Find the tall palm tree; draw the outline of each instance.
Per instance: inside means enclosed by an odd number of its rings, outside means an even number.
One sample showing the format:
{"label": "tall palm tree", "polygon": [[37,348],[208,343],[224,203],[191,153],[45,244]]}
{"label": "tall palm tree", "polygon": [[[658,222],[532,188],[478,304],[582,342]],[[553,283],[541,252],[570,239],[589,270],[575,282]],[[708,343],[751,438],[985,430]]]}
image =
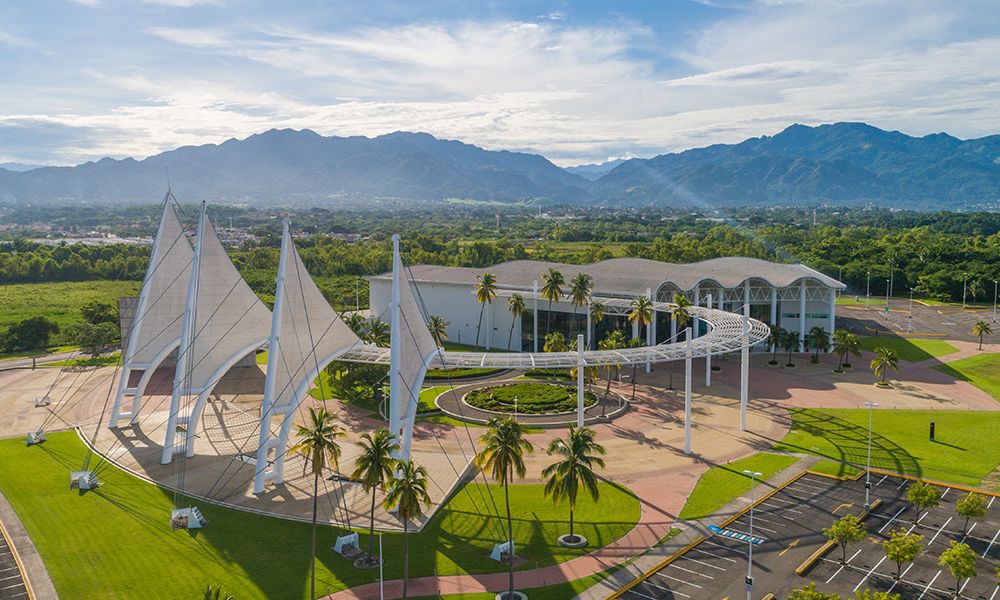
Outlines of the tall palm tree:
{"label": "tall palm tree", "polygon": [[[633,402],[635,399],[636,380],[637,368],[637,363],[632,361],[633,370],[631,376],[631,398]],[[636,348],[644,346],[643,340],[640,338],[633,338],[627,341],[627,347],[632,348]],[[671,390],[672,388],[672,380],[671,382]]]}
{"label": "tall palm tree", "polygon": [[359,337],[363,339],[367,337],[366,328],[366,319],[358,312],[351,312],[346,315],[343,320],[354,333]]}
{"label": "tall palm tree", "polygon": [[898,357],[895,350],[883,347],[879,347],[874,349],[876,356],[871,362],[870,366],[876,375],[882,377],[882,384],[886,384],[886,376],[889,369],[891,369],[898,372]]}
{"label": "tall palm tree", "polygon": [[974,324],[973,334],[979,336],[979,350],[981,351],[984,336],[992,335],[993,331],[989,323],[983,319]]}
{"label": "tall palm tree", "polygon": [[545,333],[548,334],[551,320],[551,312],[552,302],[560,300],[563,295],[561,286],[566,282],[561,272],[553,268],[549,268],[549,272],[543,275],[543,279],[545,284],[540,290],[542,298],[548,299],[548,307]]}
{"label": "tall palm tree", "polygon": [[310,408],[310,421],[308,426],[298,426],[297,432],[298,442],[290,448],[291,452],[299,454],[306,458],[305,469],[311,468],[314,478],[312,522],[311,581],[310,599],[315,598],[315,568],[318,495],[318,484],[320,476],[328,464],[335,472],[339,467],[339,461],[341,450],[337,439],[346,437],[344,427],[337,422],[337,415],[329,412],[324,408]]}
{"label": "tall palm tree", "polygon": [[788,362],[785,366],[795,366],[792,362],[792,353],[799,349],[801,342],[799,332],[789,330],[785,330],[782,342],[782,347],[788,351]]}
{"label": "tall palm tree", "polygon": [[842,371],[843,367],[850,366],[850,363],[844,362],[844,358],[850,355],[861,358],[860,345],[860,341],[856,335],[845,330],[835,330],[833,336],[833,348],[839,359],[838,372]]}
{"label": "tall palm tree", "polygon": [[509,298],[508,303],[509,309],[513,318],[509,333],[507,349],[510,350],[512,335],[513,330],[518,318],[524,314],[525,310],[525,304],[523,296],[518,293],[513,293]]}
{"label": "tall palm tree", "polygon": [[369,322],[367,336],[369,342],[380,347],[387,347],[390,342],[390,326],[384,321],[377,317],[373,317]]}
{"label": "tall palm tree", "polygon": [[586,427],[577,430],[570,424],[567,439],[557,438],[552,440],[548,448],[548,453],[559,456],[557,461],[543,469],[542,476],[546,481],[544,492],[546,496],[551,496],[556,504],[564,500],[568,500],[570,512],[568,542],[575,543],[579,539],[574,534],[574,511],[578,493],[582,486],[595,502],[600,498],[594,467],[604,468],[605,462],[598,455],[606,455],[605,447],[595,442],[596,431]]}
{"label": "tall palm tree", "polygon": [[[606,307],[604,303],[595,301],[590,304],[589,311],[593,327],[596,333],[597,325],[603,320]],[[589,340],[592,336],[592,332],[588,330],[588,344]]]}
{"label": "tall palm tree", "polygon": [[[526,453],[532,453],[534,448],[530,441],[524,439],[524,428],[512,418],[493,417],[488,423],[488,430],[479,438],[479,444],[484,448],[475,456],[475,463],[478,468],[489,471],[492,478],[504,487],[508,526],[508,539],[513,554],[512,533],[512,523],[508,485],[515,475],[520,479],[526,475],[526,469],[523,458]],[[514,600],[514,568],[513,557],[511,555],[509,575],[509,589],[508,600]]]}
{"label": "tall palm tree", "polygon": [[685,296],[678,294],[676,294],[673,299],[675,306],[671,318],[677,321],[678,328],[682,328],[689,327],[691,323],[691,314],[690,309],[692,305],[689,299]]}
{"label": "tall palm tree", "polygon": [[477,300],[481,305],[481,310],[477,327],[477,334],[475,346],[478,346],[481,325],[486,304],[492,304],[492,300],[497,297],[497,283],[496,278],[491,272],[485,272],[478,277],[474,289]]}
{"label": "tall palm tree", "polygon": [[383,505],[388,511],[398,507],[398,516],[402,520],[404,528],[404,566],[402,599],[407,599],[408,565],[408,524],[411,519],[415,520],[422,516],[423,506],[429,506],[431,502],[427,490],[427,470],[417,464],[410,458],[406,461],[395,461],[396,475],[388,479],[387,492]]}
{"label": "tall palm tree", "polygon": [[380,427],[374,434],[364,433],[357,445],[362,449],[362,453],[356,458],[352,479],[361,481],[364,490],[372,494],[370,518],[370,534],[368,542],[368,561],[370,565],[378,564],[372,558],[374,533],[374,515],[377,489],[384,489],[387,481],[393,476],[395,461],[391,456],[401,448],[395,436],[386,427]]}
{"label": "tall palm tree", "polygon": [[[616,350],[626,347],[626,340],[621,330],[616,329],[608,333],[604,340],[601,341],[598,346],[600,350]],[[606,400],[610,392],[610,387],[613,374],[617,373],[620,369],[619,365],[615,364],[608,366],[608,377],[606,390],[604,396]]]}
{"label": "tall palm tree", "polygon": [[647,296],[638,296],[631,301],[629,306],[631,310],[628,316],[629,323],[638,323],[638,339],[645,339],[642,335],[643,329],[646,326],[652,321],[653,313],[652,301]]}
{"label": "tall palm tree", "polygon": [[443,340],[447,340],[448,338],[446,331],[451,324],[439,315],[431,315],[428,324],[428,329],[438,346],[443,346]]}
{"label": "tall palm tree", "polygon": [[830,346],[830,336],[822,326],[813,326],[810,330],[806,337],[807,347],[811,347],[815,349],[814,362],[818,362],[818,355],[820,350],[827,350]]}
{"label": "tall palm tree", "polygon": [[564,337],[561,332],[554,332],[546,335],[543,350],[545,352],[564,352],[568,349]]}
{"label": "tall palm tree", "polygon": [[777,350],[781,347],[785,330],[774,323],[769,326],[770,332],[767,341],[768,348],[772,351],[772,359],[768,364],[777,365],[776,354]]}
{"label": "tall palm tree", "polygon": [[576,313],[578,307],[585,306],[589,300],[591,292],[593,288],[593,276],[580,272],[571,278],[567,295],[573,307],[573,320],[571,323],[570,333],[572,334],[573,328],[572,326],[575,321]]}

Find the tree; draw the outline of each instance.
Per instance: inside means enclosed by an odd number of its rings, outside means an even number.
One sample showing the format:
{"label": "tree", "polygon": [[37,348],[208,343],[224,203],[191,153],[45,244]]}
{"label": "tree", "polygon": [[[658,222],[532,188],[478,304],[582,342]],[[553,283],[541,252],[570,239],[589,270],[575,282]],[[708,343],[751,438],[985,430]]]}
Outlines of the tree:
{"label": "tree", "polygon": [[906,496],[907,500],[917,509],[912,522],[917,523],[922,512],[928,508],[936,507],[940,504],[941,492],[938,488],[928,485],[922,481],[917,481],[908,488]]}
{"label": "tree", "polygon": [[631,301],[629,306],[631,310],[628,316],[629,323],[637,323],[638,340],[644,339],[642,335],[643,328],[651,322],[653,317],[652,301],[646,296],[638,296]]}
{"label": "tree", "polygon": [[477,333],[475,346],[478,346],[481,325],[486,304],[492,304],[492,300],[497,297],[497,283],[496,278],[491,272],[485,272],[478,277],[474,289],[477,301],[481,304],[481,310],[477,327]]}
{"label": "tree", "polygon": [[87,351],[93,357],[97,357],[102,348],[112,343],[120,334],[120,330],[116,325],[106,322],[94,324],[83,321],[77,321],[66,327],[65,332],[66,336]]}
{"label": "tree", "polygon": [[886,385],[886,376],[890,368],[898,372],[898,357],[894,349],[882,347],[874,348],[876,356],[871,362],[871,368],[877,377],[882,376],[882,385]]}
{"label": "tree", "polygon": [[949,548],[942,553],[938,564],[942,566],[947,566],[953,576],[956,580],[955,597],[958,598],[962,597],[961,591],[962,587],[962,580],[970,577],[974,577],[978,574],[975,568],[976,554],[968,545],[952,540]]}
{"label": "tree", "polygon": [[387,347],[390,343],[390,326],[384,321],[378,317],[374,317],[369,320],[368,325],[367,338],[370,343],[380,347]]}
{"label": "tree", "polygon": [[830,540],[840,545],[842,549],[842,564],[846,564],[847,556],[846,558],[848,544],[863,541],[867,535],[867,531],[863,524],[861,524],[856,516],[848,514],[836,521],[828,528],[823,529],[823,534]]}
{"label": "tree", "polygon": [[835,354],[837,354],[839,359],[837,372],[842,372],[844,366],[850,366],[850,364],[844,362],[844,358],[848,355],[852,355],[857,357],[861,357],[859,340],[856,335],[845,330],[835,330],[833,334],[833,349]]}
{"label": "tree", "polygon": [[[589,300],[593,285],[593,276],[580,272],[571,278],[567,295],[573,307],[573,320],[575,323],[576,312],[578,307],[585,306]],[[572,322],[570,331],[572,334]]]}
{"label": "tree", "polygon": [[899,600],[901,596],[897,594],[890,595],[888,592],[884,591],[873,592],[867,588],[863,591],[855,591],[856,600]]}
{"label": "tree", "polygon": [[218,587],[214,588],[210,584],[206,589],[204,593],[204,600],[236,600],[234,597],[228,594],[224,594],[221,583]]}
{"label": "tree", "polygon": [[364,339],[367,337],[366,328],[366,320],[362,314],[358,312],[351,312],[342,317],[346,325],[360,338]]}
{"label": "tree", "polygon": [[559,459],[554,463],[544,468],[541,474],[546,481],[544,492],[546,496],[551,496],[557,506],[563,499],[568,501],[570,514],[568,542],[575,543],[579,539],[574,534],[574,511],[578,493],[581,487],[589,494],[593,501],[598,501],[599,493],[594,467],[605,468],[604,460],[594,454],[603,455],[607,452],[603,446],[595,442],[596,431],[586,427],[577,430],[571,422],[567,439],[557,438],[552,440],[548,448],[548,453],[557,455]]}
{"label": "tree", "polygon": [[813,582],[801,589],[793,590],[787,600],[840,600],[839,595],[822,593],[816,590],[815,583]]}
{"label": "tree", "polygon": [[968,525],[971,518],[979,518],[984,517],[987,513],[987,505],[985,496],[972,492],[968,492],[956,503],[956,513],[961,517],[965,517],[965,523],[962,531],[963,537],[968,529]]}
{"label": "tree", "polygon": [[116,304],[94,300],[81,307],[81,313],[84,320],[91,323],[111,323],[118,326],[119,320],[119,310]]}
{"label": "tree", "polygon": [[990,324],[984,320],[980,320],[974,325],[973,334],[979,337],[979,350],[981,351],[984,336],[990,336],[993,332]]}
{"label": "tree", "polygon": [[691,303],[685,295],[676,294],[673,299],[675,307],[670,318],[677,322],[678,329],[689,327],[691,320]]}
{"label": "tree", "polygon": [[[590,304],[589,312],[594,329],[596,330],[597,325],[603,321],[606,306],[603,302],[595,301]],[[588,344],[591,344],[590,339],[592,331],[588,331]]]}
{"label": "tree", "polygon": [[545,340],[543,348],[543,352],[563,352],[567,350],[567,346],[563,334],[559,332],[553,332],[545,336]]}
{"label": "tree", "polygon": [[[600,342],[598,346],[600,350],[616,350],[626,347],[626,341],[623,333],[620,330],[616,329],[609,332],[605,339]],[[604,395],[606,400],[610,392],[610,387],[613,374],[619,372],[620,366],[616,364],[608,366],[608,377],[606,390]]]}
{"label": "tree", "polygon": [[769,335],[767,339],[767,346],[772,352],[772,358],[769,364],[777,366],[776,353],[782,346],[785,333],[784,329],[775,324],[771,324],[769,327]]}
{"label": "tree", "polygon": [[370,534],[368,542],[368,564],[373,565],[378,563],[372,559],[374,532],[374,514],[377,489],[385,489],[386,483],[393,475],[395,461],[391,456],[400,450],[400,446],[395,436],[386,427],[380,427],[373,436],[367,432],[361,435],[361,440],[357,444],[362,451],[355,461],[355,468],[350,478],[361,481],[364,491],[371,492],[372,496],[370,518]]}
{"label": "tree", "polygon": [[428,329],[438,346],[442,346],[443,344],[442,340],[447,340],[448,338],[446,331],[450,325],[441,315],[433,315],[429,317]]}
{"label": "tree", "polygon": [[320,476],[328,464],[336,471],[339,467],[339,461],[341,450],[337,439],[347,437],[343,426],[336,422],[338,418],[336,414],[328,412],[325,408],[311,408],[309,426],[298,425],[297,435],[299,440],[289,451],[306,457],[304,468],[311,468],[314,478],[312,524],[311,579],[311,589],[310,598],[315,598],[315,568],[318,495],[318,484]]}
{"label": "tree", "polygon": [[44,348],[49,346],[51,336],[60,333],[60,328],[56,323],[45,318],[39,316],[22,320],[8,326],[6,334],[0,345],[5,352],[11,352]]}
{"label": "tree", "polygon": [[815,349],[814,362],[818,362],[820,350],[827,350],[830,346],[830,335],[822,326],[813,326],[810,330],[806,337],[806,345]]}
{"label": "tree", "polygon": [[901,570],[902,564],[912,562],[915,558],[922,550],[921,542],[925,537],[918,534],[907,534],[905,529],[900,529],[891,533],[890,539],[883,542],[883,548],[886,553],[887,558],[897,564],[897,572],[895,576],[897,580],[901,577]]}
{"label": "tree", "polygon": [[427,471],[411,459],[406,461],[396,461],[396,476],[388,478],[387,493],[383,505],[387,510],[398,509],[398,516],[402,520],[404,528],[404,562],[402,599],[407,599],[408,565],[408,522],[422,517],[422,506],[429,506],[431,502],[427,491]]}
{"label": "tree", "polygon": [[788,351],[788,362],[785,366],[793,367],[792,358],[792,353],[798,350],[800,346],[800,337],[798,331],[785,330],[782,342],[782,347]]}
{"label": "tree", "polygon": [[524,314],[525,310],[525,304],[523,296],[518,293],[513,293],[508,300],[508,304],[512,317],[512,323],[510,328],[507,349],[510,350],[512,335],[513,330],[518,318]]}
{"label": "tree", "polygon": [[[534,448],[530,441],[524,439],[524,429],[517,421],[509,417],[504,418],[494,417],[488,423],[488,430],[479,438],[479,444],[484,448],[475,456],[475,463],[478,468],[488,471],[493,479],[504,487],[508,527],[508,540],[513,554],[513,538],[509,491],[509,484],[515,475],[520,479],[526,475],[526,469],[523,458],[526,453],[532,453]],[[508,600],[513,600],[514,582],[514,561],[511,555],[509,575],[509,589]]]}
{"label": "tree", "polygon": [[548,300],[546,327],[545,333],[548,335],[551,321],[551,312],[552,302],[560,300],[563,295],[561,286],[565,283],[564,277],[561,272],[553,268],[549,268],[548,273],[543,275],[544,286],[540,290],[542,298]]}

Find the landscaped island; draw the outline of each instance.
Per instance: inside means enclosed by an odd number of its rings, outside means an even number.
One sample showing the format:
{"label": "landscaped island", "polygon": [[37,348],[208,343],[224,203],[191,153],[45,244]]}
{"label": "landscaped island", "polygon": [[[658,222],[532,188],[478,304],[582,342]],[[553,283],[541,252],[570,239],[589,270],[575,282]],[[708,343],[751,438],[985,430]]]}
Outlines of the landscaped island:
{"label": "landscaped island", "polygon": [[[546,414],[571,412],[577,409],[577,397],[576,388],[557,384],[535,382],[498,385],[472,391],[465,395],[465,401],[474,408],[504,413],[514,413],[516,400],[516,409],[518,414]],[[590,406],[597,402],[597,396],[587,390],[584,394],[584,406]]]}

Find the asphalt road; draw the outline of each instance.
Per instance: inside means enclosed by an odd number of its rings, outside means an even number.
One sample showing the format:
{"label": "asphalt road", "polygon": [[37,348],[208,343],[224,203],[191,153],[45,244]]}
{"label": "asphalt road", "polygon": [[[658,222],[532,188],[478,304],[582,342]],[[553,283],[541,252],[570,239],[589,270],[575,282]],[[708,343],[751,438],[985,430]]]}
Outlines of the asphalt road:
{"label": "asphalt road", "polygon": [[[978,341],[978,337],[972,334],[973,326],[977,321],[984,320],[993,324],[993,308],[969,307],[963,312],[960,307],[944,307],[924,306],[916,302],[912,303],[912,314],[908,299],[890,298],[887,312],[885,305],[864,307],[865,298],[861,297],[858,304],[844,305],[837,305],[837,327],[846,329],[856,334],[869,336],[874,335],[913,334],[968,341]],[[992,328],[1000,334],[1000,327],[994,324]]]}

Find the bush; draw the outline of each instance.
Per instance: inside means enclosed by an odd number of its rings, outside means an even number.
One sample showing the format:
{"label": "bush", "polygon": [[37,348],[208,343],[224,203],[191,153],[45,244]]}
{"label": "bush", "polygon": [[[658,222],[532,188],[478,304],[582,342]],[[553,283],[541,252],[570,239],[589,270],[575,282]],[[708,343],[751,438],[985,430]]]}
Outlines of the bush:
{"label": "bush", "polygon": [[[466,402],[474,407],[497,412],[514,413],[514,399],[517,398],[517,413],[522,414],[539,414],[574,411],[577,407],[576,392],[574,387],[543,383],[517,383],[484,388],[470,392],[465,397]],[[597,402],[596,395],[588,391],[584,395],[584,402],[587,407]]]}

